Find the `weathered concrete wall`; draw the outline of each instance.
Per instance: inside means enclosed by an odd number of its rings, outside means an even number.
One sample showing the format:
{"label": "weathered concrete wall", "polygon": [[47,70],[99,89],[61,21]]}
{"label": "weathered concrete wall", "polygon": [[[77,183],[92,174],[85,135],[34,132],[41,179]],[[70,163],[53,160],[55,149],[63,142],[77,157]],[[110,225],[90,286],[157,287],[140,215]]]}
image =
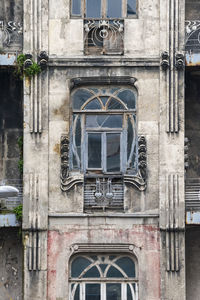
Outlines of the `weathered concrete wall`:
{"label": "weathered concrete wall", "polygon": [[199,299],[200,291],[200,258],[199,254],[200,248],[200,228],[198,227],[188,227],[186,230],[186,286],[187,298],[185,299],[190,300]]}
{"label": "weathered concrete wall", "polygon": [[129,243],[134,245],[135,251],[137,253],[139,281],[139,299],[144,300],[160,300],[160,276],[159,267],[160,269],[159,230],[155,224],[147,225],[134,225],[131,219],[126,219],[108,218],[101,217],[95,218],[66,219],[62,220],[56,219],[51,219],[50,223],[51,231],[49,231],[48,240],[48,300],[60,300],[69,299],[68,291],[69,291],[68,283],[69,271],[68,267],[71,254],[70,245],[78,243],[100,243],[104,244],[121,243]]}
{"label": "weathered concrete wall", "polygon": [[186,4],[185,19],[188,20],[199,20],[200,16],[199,18],[200,4],[198,0],[186,0]]}
{"label": "weathered concrete wall", "polygon": [[[70,17],[70,0],[61,0],[57,2],[51,0],[49,6],[49,54],[53,57],[84,56],[84,37],[83,39],[84,25],[82,19],[74,19]],[[159,8],[158,10],[159,0],[144,0],[139,2],[138,11],[138,19],[125,19],[124,45],[125,49],[125,56],[130,57],[130,56],[141,57],[149,57],[159,55]],[[134,32],[134,39],[133,37]]]}
{"label": "weathered concrete wall", "polygon": [[19,235],[19,228],[0,228],[0,299],[5,300],[22,300],[22,274],[23,270],[22,265],[22,249],[21,238]]}

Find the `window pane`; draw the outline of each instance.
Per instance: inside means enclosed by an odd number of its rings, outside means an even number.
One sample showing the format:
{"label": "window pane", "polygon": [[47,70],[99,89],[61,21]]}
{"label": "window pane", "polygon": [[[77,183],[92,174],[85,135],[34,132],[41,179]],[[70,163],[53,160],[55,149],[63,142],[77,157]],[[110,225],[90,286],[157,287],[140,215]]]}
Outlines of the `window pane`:
{"label": "window pane", "polygon": [[130,16],[137,14],[136,13],[136,0],[127,0],[127,15]]}
{"label": "window pane", "polygon": [[86,0],[86,17],[88,18],[92,17],[90,18],[100,18],[101,16],[101,0]]}
{"label": "window pane", "polygon": [[127,105],[127,108],[131,109],[135,109],[136,107],[136,103],[135,103],[136,101],[134,93],[130,90],[124,90],[118,93],[120,94],[116,95]]}
{"label": "window pane", "polygon": [[124,278],[124,276],[119,270],[112,266],[111,266],[108,271],[107,273],[107,277],[110,278]]}
{"label": "window pane", "polygon": [[107,0],[107,17],[110,18],[121,18],[122,16],[122,12],[121,14],[122,8],[122,0]]}
{"label": "window pane", "polygon": [[110,134],[109,132],[107,135],[107,172],[113,172],[120,171],[120,134],[116,133]]}
{"label": "window pane", "polygon": [[83,257],[79,257],[77,258],[72,262],[71,275],[73,277],[78,277],[86,267],[90,265],[91,263],[90,261]]}
{"label": "window pane", "polygon": [[87,115],[86,118],[86,127],[91,128],[96,128],[100,127],[105,128],[122,128],[122,115],[104,115],[100,114],[102,115]]}
{"label": "window pane", "polygon": [[97,133],[89,133],[88,136],[88,168],[101,168],[101,134]]}
{"label": "window pane", "polygon": [[80,286],[78,285],[75,292],[74,300],[79,300],[80,298],[79,299],[80,290]]}
{"label": "window pane", "polygon": [[81,13],[81,0],[73,0],[72,3],[72,15],[80,15]]}
{"label": "window pane", "polygon": [[84,107],[84,110],[89,109],[102,109],[101,105],[98,99],[95,99],[91,101]]}
{"label": "window pane", "polygon": [[113,98],[109,101],[108,108],[109,109],[111,110],[120,109],[124,110],[125,108],[120,102]]}
{"label": "window pane", "polygon": [[127,284],[127,300],[132,300],[133,298],[132,299],[132,294],[130,286],[130,284]]}
{"label": "window pane", "polygon": [[111,284],[106,284],[106,300],[121,300],[121,284],[117,283],[111,283],[113,284],[109,283]]}
{"label": "window pane", "polygon": [[83,276],[85,278],[96,278],[100,277],[100,274],[97,268],[98,267],[93,266],[95,267],[93,267],[86,272]]}
{"label": "window pane", "polygon": [[131,278],[135,277],[135,265],[133,261],[128,257],[123,257],[121,258],[115,262],[126,274],[129,277],[133,277]]}
{"label": "window pane", "polygon": [[86,284],[86,300],[100,300],[100,284]]}
{"label": "window pane", "polygon": [[86,100],[92,96],[92,93],[88,90],[84,89],[80,89],[78,90],[74,93],[72,97],[73,105],[73,109],[81,109],[82,105],[86,102]]}

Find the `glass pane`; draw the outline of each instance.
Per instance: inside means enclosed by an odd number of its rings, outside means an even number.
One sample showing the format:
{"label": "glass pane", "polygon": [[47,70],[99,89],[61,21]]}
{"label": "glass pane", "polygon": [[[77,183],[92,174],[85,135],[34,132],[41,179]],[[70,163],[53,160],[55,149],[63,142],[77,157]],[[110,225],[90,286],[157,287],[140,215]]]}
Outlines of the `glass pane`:
{"label": "glass pane", "polygon": [[109,97],[105,96],[102,96],[100,97],[102,102],[104,105],[104,107]]}
{"label": "glass pane", "polygon": [[136,107],[136,101],[134,93],[130,90],[124,90],[118,93],[120,94],[116,95],[126,104],[129,109],[135,109]]}
{"label": "glass pane", "polygon": [[107,128],[122,128],[122,115],[104,115],[100,114],[98,115],[87,115],[86,118],[86,127],[91,128],[100,128],[98,127]]}
{"label": "glass pane", "polygon": [[85,268],[91,264],[91,262],[90,261],[83,257],[79,257],[75,259],[72,263],[71,272],[71,276],[73,277],[77,277],[82,273]]}
{"label": "glass pane", "polygon": [[113,172],[120,171],[120,134],[116,133],[112,133],[112,134],[109,133],[106,135],[107,139],[107,172]]}
{"label": "glass pane", "polygon": [[86,298],[84,299],[89,300],[98,300],[102,299],[100,297],[100,284],[86,284]]}
{"label": "glass pane", "polygon": [[127,300],[133,300],[132,296],[131,287],[130,289],[130,284],[127,284]]}
{"label": "glass pane", "polygon": [[108,271],[107,273],[107,277],[110,278],[124,278],[123,274],[117,269],[115,267],[111,266]]}
{"label": "glass pane", "polygon": [[97,133],[89,133],[88,136],[88,168],[101,168],[101,134]]}
{"label": "glass pane", "polygon": [[72,3],[72,15],[81,15],[81,0],[73,0]]}
{"label": "glass pane", "polygon": [[80,300],[80,295],[79,297],[80,293],[80,285],[78,285],[75,292],[74,300]]}
{"label": "glass pane", "polygon": [[121,258],[115,262],[126,274],[129,278],[130,277],[134,278],[135,276],[135,265],[133,261],[128,257],[123,257]]}
{"label": "glass pane", "polygon": [[78,89],[72,96],[73,105],[73,109],[77,109],[80,110],[82,106],[88,99],[89,98],[93,95],[92,94],[89,90],[83,89]]}
{"label": "glass pane", "polygon": [[100,18],[101,16],[101,0],[86,0],[86,17],[89,18]]}
{"label": "glass pane", "polygon": [[130,122],[130,117],[128,117],[128,123],[127,138],[127,160],[128,160],[131,153],[132,146],[133,140],[133,127],[131,121]]}
{"label": "glass pane", "polygon": [[127,15],[130,16],[137,14],[136,13],[136,0],[127,0]]}
{"label": "glass pane", "polygon": [[89,109],[102,109],[101,105],[98,99],[95,99],[91,101],[84,107],[84,110]]}
{"label": "glass pane", "polygon": [[108,109],[112,110],[119,109],[123,109],[124,111],[125,108],[120,102],[113,98],[109,101],[108,108]]}
{"label": "glass pane", "polygon": [[107,0],[107,17],[110,18],[121,18],[122,16],[122,0]]}
{"label": "glass pane", "polygon": [[86,278],[96,278],[100,277],[100,274],[97,268],[98,267],[93,266],[95,267],[93,267],[86,272],[83,277]]}
{"label": "glass pane", "polygon": [[117,283],[108,283],[110,284],[106,284],[106,300],[121,300],[121,284]]}
{"label": "glass pane", "polygon": [[103,273],[104,273],[105,270],[108,265],[106,264],[99,264],[100,267]]}

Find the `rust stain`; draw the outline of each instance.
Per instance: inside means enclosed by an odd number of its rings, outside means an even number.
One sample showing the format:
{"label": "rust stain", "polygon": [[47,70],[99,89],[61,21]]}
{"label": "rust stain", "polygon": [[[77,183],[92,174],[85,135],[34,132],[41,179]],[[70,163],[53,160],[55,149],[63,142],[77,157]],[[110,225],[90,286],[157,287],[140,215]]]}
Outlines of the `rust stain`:
{"label": "rust stain", "polygon": [[53,151],[54,149],[54,153],[55,152],[60,155],[60,144],[55,144]]}

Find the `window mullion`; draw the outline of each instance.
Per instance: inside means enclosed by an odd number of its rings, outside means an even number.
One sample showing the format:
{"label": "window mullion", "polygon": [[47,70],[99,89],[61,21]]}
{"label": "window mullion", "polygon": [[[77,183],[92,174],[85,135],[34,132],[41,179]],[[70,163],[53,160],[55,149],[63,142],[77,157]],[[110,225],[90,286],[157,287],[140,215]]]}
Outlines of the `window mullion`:
{"label": "window mullion", "polygon": [[122,17],[125,18],[127,17],[127,0],[122,0]]}
{"label": "window mullion", "polygon": [[102,134],[102,166],[103,172],[106,172],[107,170],[107,148],[106,150],[107,146],[106,138],[106,134],[104,131]]}
{"label": "window mullion", "polygon": [[101,0],[102,2],[101,1],[102,7],[102,18],[106,18],[107,14],[106,15],[107,7],[107,0]]}
{"label": "window mullion", "polygon": [[80,300],[85,300],[85,283],[83,282],[81,283],[80,284]]}
{"label": "window mullion", "polygon": [[127,300],[127,284],[126,283],[122,283],[121,286],[121,292],[122,298],[123,300]]}
{"label": "window mullion", "polygon": [[106,283],[101,283],[101,300],[106,300]]}

